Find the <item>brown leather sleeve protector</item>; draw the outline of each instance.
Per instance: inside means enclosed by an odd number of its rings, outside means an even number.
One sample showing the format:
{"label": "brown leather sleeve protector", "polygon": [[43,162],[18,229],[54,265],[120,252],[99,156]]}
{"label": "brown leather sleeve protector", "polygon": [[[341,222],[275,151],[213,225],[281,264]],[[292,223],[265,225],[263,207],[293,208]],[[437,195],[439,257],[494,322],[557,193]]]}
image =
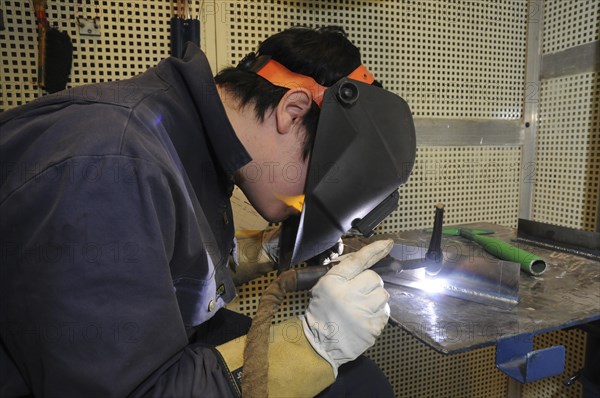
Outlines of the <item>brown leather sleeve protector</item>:
{"label": "brown leather sleeve protector", "polygon": [[[268,381],[258,380],[250,384],[244,383],[244,389],[249,390],[247,394],[242,394],[246,398],[267,386],[267,397],[313,397],[334,382],[334,374],[330,364],[317,353],[312,347],[304,334],[300,318],[291,318],[269,328],[268,365]],[[231,379],[235,380],[237,374],[241,372],[243,365],[243,354],[247,339],[255,338],[251,336],[244,336],[216,347],[232,375]],[[245,355],[253,355],[250,351]],[[258,387],[253,383],[261,383]]]}

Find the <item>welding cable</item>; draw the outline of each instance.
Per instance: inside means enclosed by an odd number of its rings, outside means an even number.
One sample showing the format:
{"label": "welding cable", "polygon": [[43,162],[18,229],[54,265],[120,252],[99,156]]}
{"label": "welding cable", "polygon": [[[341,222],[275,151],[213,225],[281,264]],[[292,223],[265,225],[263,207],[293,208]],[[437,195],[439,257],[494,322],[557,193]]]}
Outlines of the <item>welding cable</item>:
{"label": "welding cable", "polygon": [[279,309],[288,292],[311,289],[320,277],[326,274],[330,267],[326,266],[315,266],[298,269],[290,269],[280,274],[278,278],[268,286],[262,294],[256,314],[253,319],[244,351],[244,370],[242,380],[242,389],[244,398],[249,398],[268,397],[268,382],[269,362],[268,358],[270,330],[274,316]]}
{"label": "welding cable", "polygon": [[294,269],[291,269],[282,273],[274,282],[270,284],[262,294],[256,314],[253,319],[248,335],[253,337],[248,339],[244,351],[244,371],[242,379],[242,389],[244,397],[268,397],[268,386],[266,382],[268,379],[268,369],[269,365],[268,358],[270,328],[275,314],[278,310],[288,291],[292,291],[296,289],[296,273]]}

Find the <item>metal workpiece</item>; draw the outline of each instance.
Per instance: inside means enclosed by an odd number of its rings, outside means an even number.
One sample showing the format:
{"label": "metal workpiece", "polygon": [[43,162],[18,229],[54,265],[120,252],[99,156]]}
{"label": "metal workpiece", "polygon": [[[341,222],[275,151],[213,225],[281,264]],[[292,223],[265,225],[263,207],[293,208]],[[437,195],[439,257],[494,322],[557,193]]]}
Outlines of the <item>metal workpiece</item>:
{"label": "metal workpiece", "polygon": [[561,251],[581,256],[587,257],[593,260],[600,261],[600,232],[596,232],[581,230],[524,219],[519,219],[517,233],[517,241],[528,244],[545,248],[556,251]]}
{"label": "metal workpiece", "polygon": [[[464,253],[460,250],[451,253],[445,252],[442,248],[444,205],[440,203],[435,206],[434,224],[431,233],[427,250],[423,256],[417,255],[422,251],[420,247],[396,243],[388,256],[380,261],[372,267],[382,278],[386,283],[406,286],[421,290],[429,294],[441,294],[507,309],[513,308],[518,302],[519,280],[519,264],[489,259],[479,255]],[[493,233],[493,231],[482,231],[482,233]]]}
{"label": "metal workpiece", "polygon": [[[445,260],[438,263],[435,275],[428,272],[429,266],[406,270],[401,266],[397,266],[397,271],[391,270],[387,272],[376,270],[388,285],[397,285],[411,287],[427,295],[448,296],[505,309],[511,309],[518,303],[519,281],[519,265],[513,262],[501,261],[492,261],[480,256],[471,258],[469,255],[444,252]],[[432,260],[424,260],[428,263]]]}
{"label": "metal workpiece", "polygon": [[[400,326],[437,351],[447,354],[469,351],[485,346],[494,345],[504,338],[533,335],[583,324],[600,319],[600,263],[587,258],[527,245],[519,244],[520,248],[546,259],[549,267],[542,276],[534,276],[520,271],[519,284],[519,303],[511,309],[504,309],[497,306],[483,304],[446,295],[432,294],[411,287],[385,283],[386,289],[390,295],[391,322]],[[415,258],[424,254],[428,246],[431,232],[426,229],[379,235],[370,238],[353,238],[347,245],[357,248],[376,239],[392,239],[397,243],[416,248],[420,248],[423,252],[412,254]],[[454,236],[443,236],[442,247],[446,253],[456,253],[459,249],[465,256],[478,255],[489,258],[493,257],[477,244]],[[485,223],[473,223],[463,227],[494,230],[494,237],[512,243],[516,233],[512,228]]]}

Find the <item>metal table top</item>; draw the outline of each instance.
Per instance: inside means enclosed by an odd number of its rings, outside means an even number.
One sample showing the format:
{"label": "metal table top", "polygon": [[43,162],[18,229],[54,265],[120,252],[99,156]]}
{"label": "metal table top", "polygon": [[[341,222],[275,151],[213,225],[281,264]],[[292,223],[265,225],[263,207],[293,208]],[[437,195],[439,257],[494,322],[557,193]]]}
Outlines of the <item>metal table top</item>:
{"label": "metal table top", "polygon": [[[513,229],[488,223],[474,223],[461,226],[472,228],[492,229],[496,232],[492,236],[544,257],[548,265],[545,273],[537,277],[521,272],[519,303],[515,308],[508,310],[442,295],[431,295],[415,289],[386,283],[385,287],[390,294],[391,322],[399,325],[436,350],[448,354],[469,351],[476,348],[495,344],[500,338],[524,334],[536,334],[578,325],[600,319],[600,262],[566,253],[552,251],[511,241],[517,234]],[[390,234],[377,235],[361,242],[392,238],[395,242],[428,247],[431,231],[417,230]],[[467,250],[484,250],[460,237],[444,236],[442,245],[462,245]]]}

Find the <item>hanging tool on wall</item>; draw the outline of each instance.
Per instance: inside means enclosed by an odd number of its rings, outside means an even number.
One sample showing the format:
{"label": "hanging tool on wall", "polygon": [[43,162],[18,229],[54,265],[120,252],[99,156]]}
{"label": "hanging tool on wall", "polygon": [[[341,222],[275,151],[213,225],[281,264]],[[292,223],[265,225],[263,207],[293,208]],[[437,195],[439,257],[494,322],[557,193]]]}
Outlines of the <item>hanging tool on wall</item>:
{"label": "hanging tool on wall", "polygon": [[190,6],[188,0],[177,0],[175,3],[175,16],[171,18],[170,25],[170,42],[171,56],[179,58],[183,57],[184,46],[186,42],[191,42],[200,47],[200,22],[198,17],[195,19],[191,18]]}
{"label": "hanging tool on wall", "polygon": [[79,35],[84,36],[94,36],[98,37],[101,36],[100,15],[99,10],[96,4],[96,11],[95,16],[91,17],[82,16],[81,10],[82,6],[78,4],[75,10],[75,18],[79,31]]}
{"label": "hanging tool on wall", "polygon": [[47,1],[43,0],[32,0],[33,5],[37,22],[38,34],[38,86],[50,93],[53,93],[65,89],[67,84],[71,69],[72,61],[73,47],[69,36],[66,32],[62,32],[51,26],[46,16]]}

